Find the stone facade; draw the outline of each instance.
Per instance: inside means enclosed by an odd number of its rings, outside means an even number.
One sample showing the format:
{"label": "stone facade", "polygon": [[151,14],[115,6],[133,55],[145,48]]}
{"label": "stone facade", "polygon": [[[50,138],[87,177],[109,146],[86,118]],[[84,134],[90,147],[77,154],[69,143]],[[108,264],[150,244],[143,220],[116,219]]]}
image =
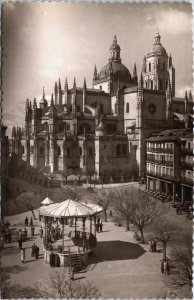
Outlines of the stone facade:
{"label": "stone facade", "polygon": [[98,74],[96,65],[93,77],[93,88],[87,88],[85,79],[82,87],[77,87],[75,79],[72,89],[68,87],[67,78],[63,89],[60,80],[54,86],[54,90],[49,104],[45,97],[45,93],[43,88],[43,96],[39,103],[39,107],[36,99],[32,102],[27,98],[26,103],[25,129],[13,128],[11,143],[12,152],[16,153],[30,165],[49,173],[60,173],[66,176],[73,174],[85,174],[99,178],[129,178],[138,172],[140,177],[146,170],[146,139],[154,132],[160,132],[174,126],[174,121],[178,119],[178,126],[189,126],[192,98],[190,94],[181,99],[175,99],[175,70],[172,64],[172,58],[168,56],[160,41],[160,36],[157,32],[152,51],[144,57],[143,69],[138,82],[136,65],[134,65],[133,74],[121,63],[120,48],[115,35],[110,50],[110,57],[107,63]]}

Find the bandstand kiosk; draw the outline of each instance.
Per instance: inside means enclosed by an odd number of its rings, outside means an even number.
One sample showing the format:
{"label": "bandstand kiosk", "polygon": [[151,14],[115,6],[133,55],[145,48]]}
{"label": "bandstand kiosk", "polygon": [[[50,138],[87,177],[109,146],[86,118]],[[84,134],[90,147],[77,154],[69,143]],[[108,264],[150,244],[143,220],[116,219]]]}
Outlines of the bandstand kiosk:
{"label": "bandstand kiosk", "polygon": [[[89,256],[92,255],[97,245],[96,232],[96,215],[103,210],[100,206],[93,204],[85,204],[68,199],[60,203],[56,203],[40,207],[39,212],[40,220],[44,222],[45,233],[44,236],[44,260],[52,266],[60,266],[72,268],[75,270],[82,270],[87,264]],[[86,231],[86,220],[89,220],[89,227]]]}

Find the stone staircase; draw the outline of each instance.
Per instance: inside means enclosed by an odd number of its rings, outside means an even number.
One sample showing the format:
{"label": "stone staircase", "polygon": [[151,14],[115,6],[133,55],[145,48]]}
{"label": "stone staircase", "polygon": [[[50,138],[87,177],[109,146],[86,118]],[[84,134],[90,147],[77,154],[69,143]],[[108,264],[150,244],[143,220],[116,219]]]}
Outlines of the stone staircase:
{"label": "stone staircase", "polygon": [[82,263],[81,258],[79,254],[71,254],[71,258],[70,256],[71,262],[71,266],[75,267],[74,268],[74,271],[80,271],[82,268]]}

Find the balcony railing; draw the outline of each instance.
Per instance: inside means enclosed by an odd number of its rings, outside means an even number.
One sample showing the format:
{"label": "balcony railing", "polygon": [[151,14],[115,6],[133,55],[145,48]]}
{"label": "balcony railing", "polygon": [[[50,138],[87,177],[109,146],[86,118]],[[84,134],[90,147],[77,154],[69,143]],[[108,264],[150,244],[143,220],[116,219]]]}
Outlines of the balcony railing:
{"label": "balcony railing", "polygon": [[161,165],[165,166],[169,166],[173,167],[174,163],[173,165],[173,161],[161,161],[156,159],[152,159],[148,158],[147,161],[147,162],[151,162],[152,163]]}
{"label": "balcony railing", "polygon": [[146,173],[151,175],[160,177],[172,180],[174,179],[174,176],[172,175],[163,174],[162,172],[162,174],[158,172],[150,171],[147,170]]}
{"label": "balcony railing", "polygon": [[182,162],[181,164],[182,168],[190,170],[193,170],[194,166],[194,164],[192,163],[186,162]]}
{"label": "balcony railing", "polygon": [[183,155],[188,155],[193,156],[193,149],[183,148],[181,148],[181,153],[182,151]]}
{"label": "balcony railing", "polygon": [[166,149],[162,148],[153,148],[147,147],[147,152],[157,153],[172,154],[173,154],[173,149],[169,149],[165,148]]}
{"label": "balcony railing", "polygon": [[193,185],[193,179],[191,178],[185,177],[181,177],[181,181],[182,183],[186,183],[190,185]]}

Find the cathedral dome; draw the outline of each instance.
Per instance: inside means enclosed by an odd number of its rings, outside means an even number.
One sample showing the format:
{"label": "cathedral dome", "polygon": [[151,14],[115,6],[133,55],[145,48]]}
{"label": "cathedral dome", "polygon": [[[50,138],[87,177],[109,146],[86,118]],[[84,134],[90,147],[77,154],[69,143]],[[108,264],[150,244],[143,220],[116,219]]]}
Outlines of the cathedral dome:
{"label": "cathedral dome", "polygon": [[121,63],[117,61],[112,61],[103,67],[99,74],[99,79],[101,79],[109,77],[110,75],[114,77],[114,78],[123,79],[130,79],[131,77],[129,70]]}

